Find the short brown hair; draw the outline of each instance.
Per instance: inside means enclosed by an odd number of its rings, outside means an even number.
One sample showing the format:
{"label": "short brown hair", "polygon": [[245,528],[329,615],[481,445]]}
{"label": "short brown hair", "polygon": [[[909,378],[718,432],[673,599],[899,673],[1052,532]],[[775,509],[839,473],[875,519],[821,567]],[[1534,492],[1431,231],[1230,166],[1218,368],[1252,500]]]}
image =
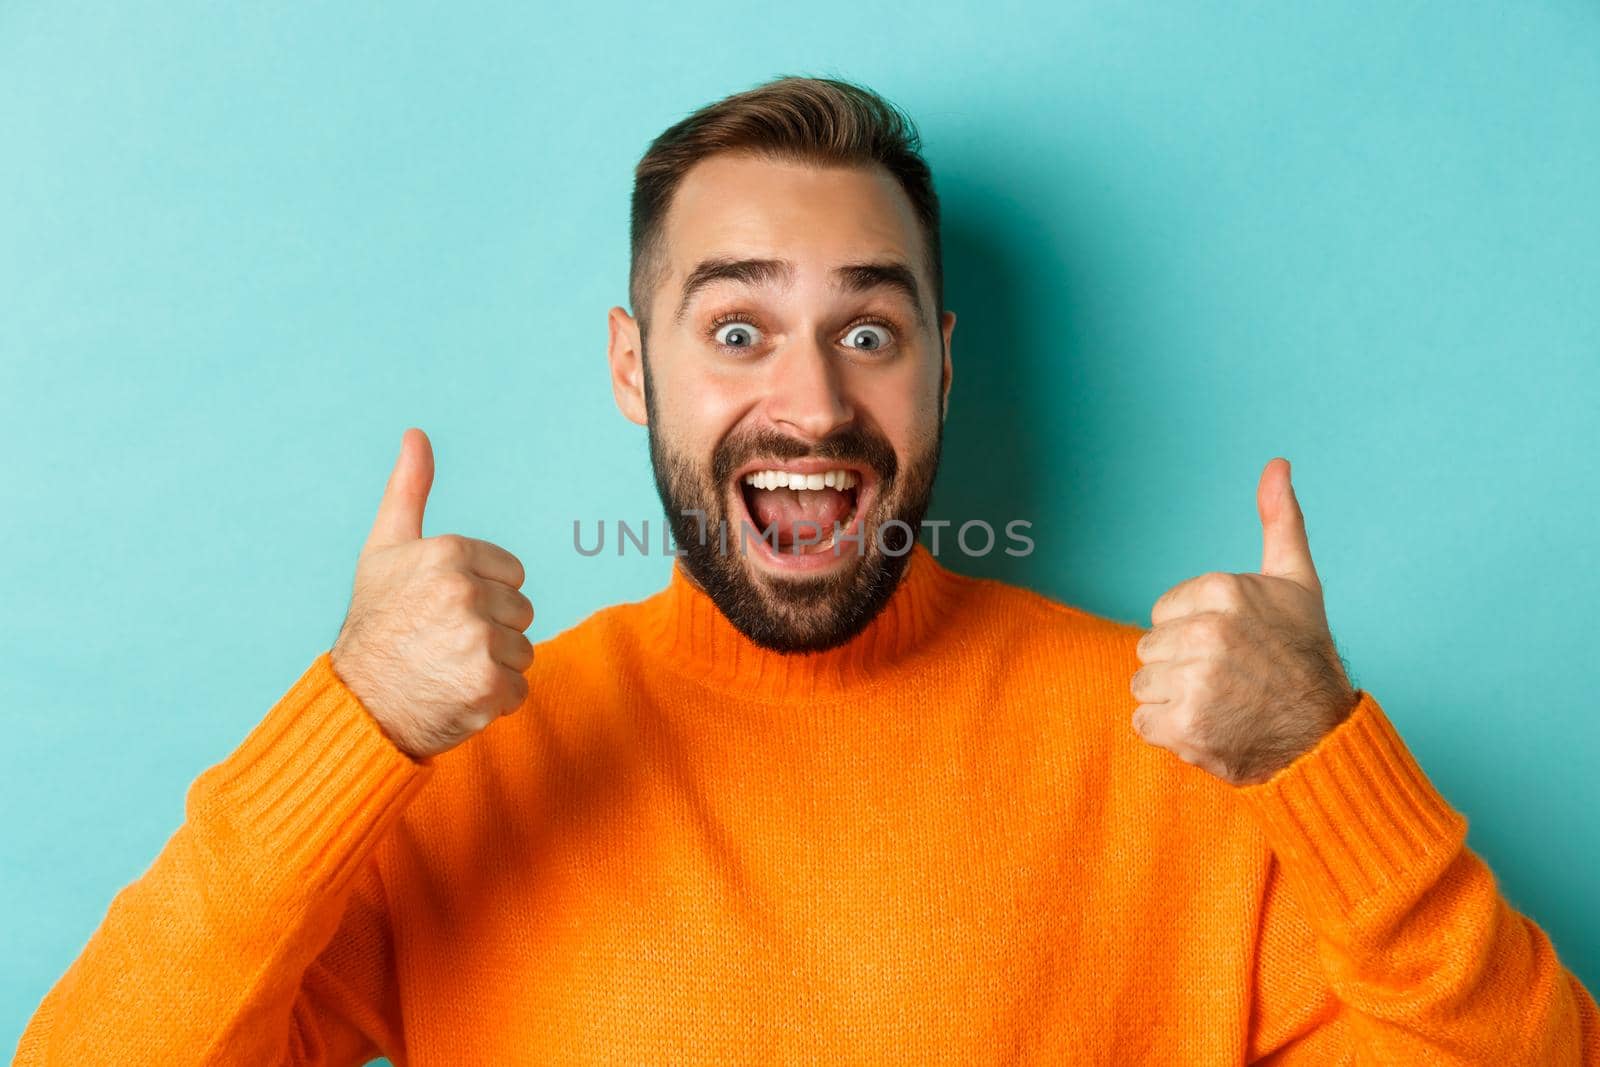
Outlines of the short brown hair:
{"label": "short brown hair", "polygon": [[935,314],[943,308],[943,283],[938,204],[930,169],[922,157],[919,131],[908,115],[873,91],[843,80],[785,75],[702,107],[656,136],[636,167],[632,198],[629,297],[643,333],[650,295],[664,269],[660,235],[673,194],[690,167],[718,152],[743,151],[775,158],[837,165],[884,166],[903,188],[922,227],[929,271],[933,281]]}

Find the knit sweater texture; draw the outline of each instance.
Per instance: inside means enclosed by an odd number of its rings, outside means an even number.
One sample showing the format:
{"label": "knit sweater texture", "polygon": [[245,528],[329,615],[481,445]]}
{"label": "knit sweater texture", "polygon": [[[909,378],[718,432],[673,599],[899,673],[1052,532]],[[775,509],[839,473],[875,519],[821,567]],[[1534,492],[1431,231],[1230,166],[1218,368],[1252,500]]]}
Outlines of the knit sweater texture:
{"label": "knit sweater texture", "polygon": [[357,1065],[383,1055],[400,1067],[526,1064],[1600,1064],[1600,1012],[1537,925],[1508,906],[1487,866],[1464,844],[1466,821],[1430,784],[1371,693],[1313,749],[1263,784],[1237,788],[1140,739],[1130,726],[1138,628],[1009,585],[952,573],[919,545],[886,609],[846,645],[821,653],[778,655],[747,641],[675,564],[666,588],[645,600],[609,607],[536,646],[527,703],[451,751],[418,761],[395,746],[321,653],[231,755],[197,776],[186,796],[185,819],[145,873],[116,894],[99,928],[36,1009],[16,1052],[23,1067],[111,1064]]}

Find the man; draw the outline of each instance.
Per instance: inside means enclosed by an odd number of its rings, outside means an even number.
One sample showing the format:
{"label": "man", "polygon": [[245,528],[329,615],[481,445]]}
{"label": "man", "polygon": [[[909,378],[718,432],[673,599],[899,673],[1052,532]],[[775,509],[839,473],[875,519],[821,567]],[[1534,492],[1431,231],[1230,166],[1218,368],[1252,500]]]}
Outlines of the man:
{"label": "man", "polygon": [[421,534],[434,467],[427,437],[408,429],[360,560],[344,628],[238,749],[191,787],[184,823],[144,876],[120,893],[81,956],[44,999],[20,1045],[18,1063],[358,1064],[381,1053],[399,1064],[616,1063],[1600,1063],[1600,1013],[1537,926],[1511,909],[1464,840],[1465,822],[1429,784],[1371,694],[1353,687],[1336,655],[1287,462],[1268,462],[1257,491],[1264,546],[1260,573],[1200,575],[1162,596],[1145,631],[999,583],[957,576],[911,539],[930,498],[952,378],[953,314],[943,308],[937,201],[910,122],[872,93],[835,80],[781,79],[706,107],[660,135],[638,166],[633,206],[632,313],[610,310],[609,363],[618,407],[647,428],[657,485],[683,554],[656,596],[605,609],[533,650],[522,563],[487,541]]}

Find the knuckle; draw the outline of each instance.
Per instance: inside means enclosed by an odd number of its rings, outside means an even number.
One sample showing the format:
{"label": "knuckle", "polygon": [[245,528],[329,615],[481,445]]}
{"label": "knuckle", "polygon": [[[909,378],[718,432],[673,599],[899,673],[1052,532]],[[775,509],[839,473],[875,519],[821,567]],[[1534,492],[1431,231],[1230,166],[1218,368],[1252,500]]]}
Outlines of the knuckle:
{"label": "knuckle", "polygon": [[523,674],[517,673],[510,678],[508,683],[509,691],[509,705],[506,710],[514,710],[525,702],[529,694],[529,687],[527,679]]}
{"label": "knuckle", "polygon": [[450,565],[464,563],[468,555],[467,539],[457,534],[441,534],[430,539],[428,543],[432,546],[430,550],[437,561]]}
{"label": "knuckle", "polygon": [[1214,613],[1195,617],[1190,624],[1191,637],[1200,647],[1209,647],[1222,644],[1226,637],[1224,616]]}
{"label": "knuckle", "polygon": [[498,666],[489,656],[485,655],[474,663],[466,689],[468,696],[466,703],[468,707],[476,711],[488,710],[496,699],[496,690],[498,683]]}
{"label": "knuckle", "polygon": [[1196,717],[1193,708],[1187,705],[1181,705],[1171,713],[1171,725],[1175,734],[1180,737],[1188,739],[1193,739]]}
{"label": "knuckle", "polygon": [[439,596],[447,604],[456,608],[470,609],[476,605],[478,596],[477,583],[468,575],[459,571],[449,571],[438,579]]}
{"label": "knuckle", "polygon": [[463,719],[464,724],[475,730],[481,729],[498,714],[498,698],[491,690],[479,695],[467,704],[467,712]]}
{"label": "knuckle", "polygon": [[491,646],[484,644],[482,656],[478,663],[477,672],[477,686],[479,693],[491,699],[495,699],[502,685],[504,668],[494,657]]}

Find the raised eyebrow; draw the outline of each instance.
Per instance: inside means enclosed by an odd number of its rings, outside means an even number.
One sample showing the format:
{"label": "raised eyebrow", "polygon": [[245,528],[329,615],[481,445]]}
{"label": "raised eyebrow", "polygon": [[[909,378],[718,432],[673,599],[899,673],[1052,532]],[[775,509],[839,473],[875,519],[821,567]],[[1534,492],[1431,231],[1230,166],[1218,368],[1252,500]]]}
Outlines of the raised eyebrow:
{"label": "raised eyebrow", "polygon": [[793,265],[788,260],[768,259],[736,259],[724,257],[713,257],[702,261],[689,273],[683,285],[681,298],[674,317],[675,321],[681,321],[692,299],[702,289],[718,281],[733,281],[752,286],[786,282],[792,277]]}
{"label": "raised eyebrow", "polygon": [[897,262],[873,262],[847,265],[837,268],[833,272],[841,288],[850,292],[863,292],[878,288],[888,288],[898,291],[908,298],[918,318],[922,318],[924,311],[915,273],[905,264]]}

